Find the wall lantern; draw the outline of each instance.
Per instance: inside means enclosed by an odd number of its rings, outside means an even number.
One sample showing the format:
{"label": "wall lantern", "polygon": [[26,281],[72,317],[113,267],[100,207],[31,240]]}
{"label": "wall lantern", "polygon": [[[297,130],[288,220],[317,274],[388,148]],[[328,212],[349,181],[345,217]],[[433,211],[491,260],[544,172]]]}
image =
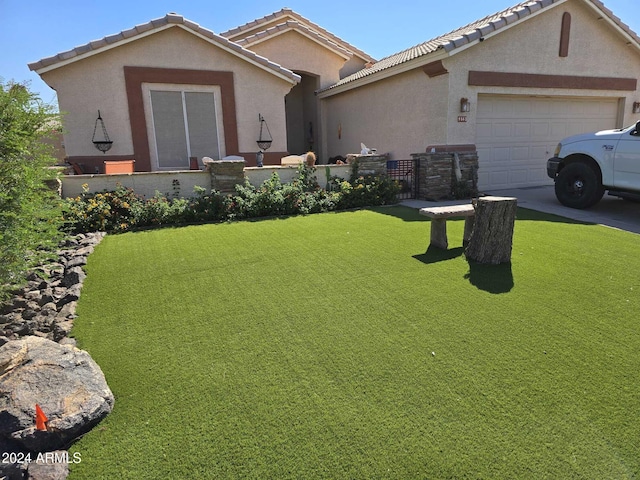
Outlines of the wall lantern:
{"label": "wall lantern", "polygon": [[[106,153],[111,147],[113,143],[108,136],[104,122],[101,116],[100,110],[98,110],[98,116],[95,123],[92,141],[95,147],[101,152]],[[96,134],[98,127],[98,123],[100,123],[103,136],[96,138]]]}
{"label": "wall lantern", "polygon": [[461,113],[465,113],[470,112],[470,103],[468,99],[469,98],[461,98],[460,101],[460,111]]}
{"label": "wall lantern", "polygon": [[632,111],[635,115],[636,114],[640,113],[640,102],[634,102],[633,105]]}

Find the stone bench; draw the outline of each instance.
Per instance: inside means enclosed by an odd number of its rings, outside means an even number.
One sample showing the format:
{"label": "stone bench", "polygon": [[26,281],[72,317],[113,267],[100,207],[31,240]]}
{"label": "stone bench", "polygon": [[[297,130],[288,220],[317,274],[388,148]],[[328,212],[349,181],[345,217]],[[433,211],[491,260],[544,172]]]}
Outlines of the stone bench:
{"label": "stone bench", "polygon": [[463,244],[467,244],[470,240],[473,229],[475,212],[475,207],[471,204],[459,205],[423,208],[419,210],[419,214],[432,218],[431,227],[430,246],[446,249],[448,248],[448,242],[446,230],[446,220],[450,218],[457,218],[464,217],[465,221],[463,239]]}

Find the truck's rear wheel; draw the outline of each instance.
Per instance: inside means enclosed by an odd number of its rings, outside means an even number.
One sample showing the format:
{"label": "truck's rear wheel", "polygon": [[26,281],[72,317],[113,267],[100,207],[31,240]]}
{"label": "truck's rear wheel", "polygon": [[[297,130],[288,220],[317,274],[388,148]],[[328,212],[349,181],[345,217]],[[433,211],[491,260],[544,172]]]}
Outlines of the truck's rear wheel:
{"label": "truck's rear wheel", "polygon": [[588,208],[596,204],[602,197],[605,192],[598,175],[593,168],[585,163],[579,162],[567,164],[560,172],[555,180],[555,193],[558,200],[564,205],[572,208],[583,209]]}

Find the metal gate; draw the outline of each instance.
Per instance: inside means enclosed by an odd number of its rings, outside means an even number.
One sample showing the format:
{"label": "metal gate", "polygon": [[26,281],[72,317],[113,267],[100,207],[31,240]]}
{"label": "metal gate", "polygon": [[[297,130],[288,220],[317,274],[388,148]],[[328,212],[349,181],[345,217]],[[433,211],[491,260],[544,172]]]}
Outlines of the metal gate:
{"label": "metal gate", "polygon": [[401,186],[401,190],[397,197],[399,200],[410,199],[414,199],[418,198],[418,175],[419,161],[412,159],[406,160],[387,160],[387,173],[390,177],[398,182]]}

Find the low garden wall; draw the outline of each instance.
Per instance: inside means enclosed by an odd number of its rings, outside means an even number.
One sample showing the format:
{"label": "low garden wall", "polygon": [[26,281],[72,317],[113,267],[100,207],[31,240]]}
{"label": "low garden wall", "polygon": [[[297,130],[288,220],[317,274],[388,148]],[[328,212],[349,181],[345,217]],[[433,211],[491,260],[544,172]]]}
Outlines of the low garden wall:
{"label": "low garden wall", "polygon": [[[201,187],[208,193],[212,189],[227,193],[233,193],[236,184],[243,183],[246,177],[253,186],[259,186],[276,172],[282,183],[290,183],[297,173],[297,166],[281,166],[245,167],[243,161],[217,161],[209,163],[203,171],[140,172],[125,174],[115,174],[65,175],[61,177],[63,198],[74,198],[86,191],[90,193],[115,190],[118,185],[132,189],[138,194],[150,199],[157,191],[169,198],[176,197],[194,197],[194,187]],[[316,177],[319,185],[325,186],[332,175],[348,180],[352,168],[348,165],[316,165]]]}

